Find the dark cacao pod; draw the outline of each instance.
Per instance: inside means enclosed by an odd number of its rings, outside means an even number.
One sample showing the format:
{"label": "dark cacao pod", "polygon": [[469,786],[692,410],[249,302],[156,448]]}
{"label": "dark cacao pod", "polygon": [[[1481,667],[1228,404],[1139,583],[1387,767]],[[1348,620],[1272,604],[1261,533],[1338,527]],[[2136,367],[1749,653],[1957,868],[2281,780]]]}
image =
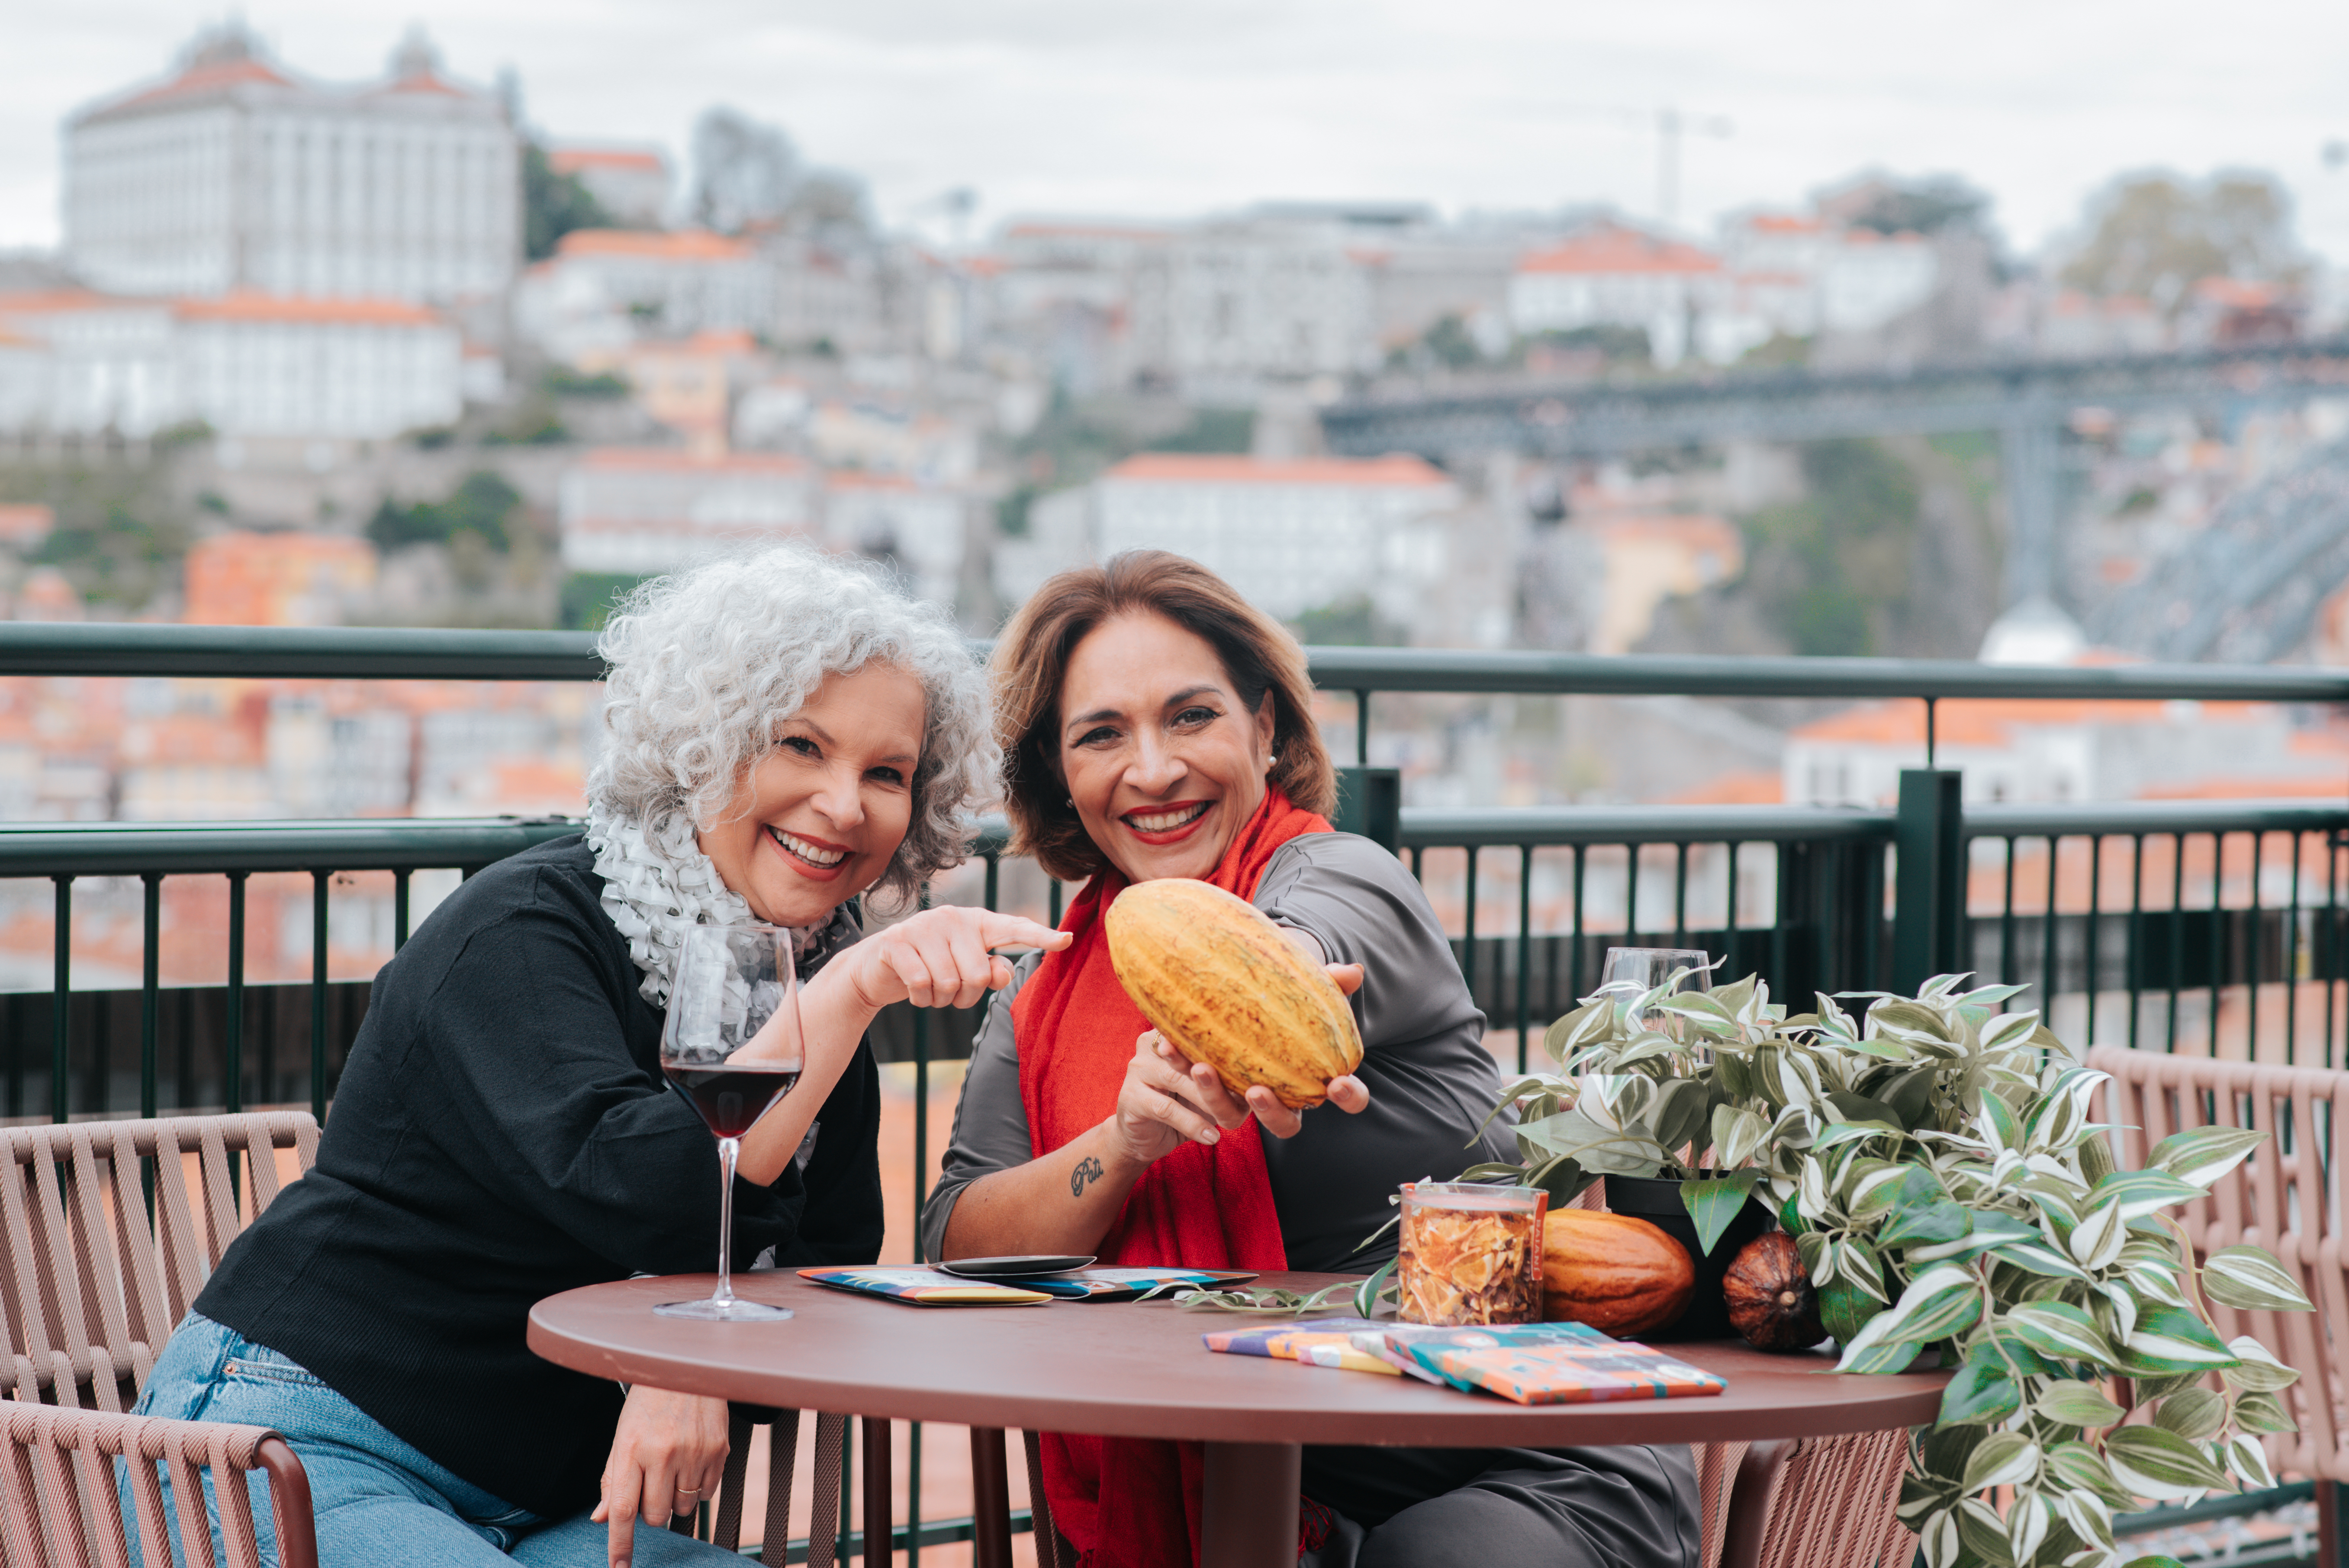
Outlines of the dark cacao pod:
{"label": "dark cacao pod", "polygon": [[1744,1247],[1723,1275],[1723,1295],[1730,1321],[1740,1335],[1757,1349],[1773,1352],[1788,1352],[1815,1346],[1825,1336],[1816,1295],[1793,1239],[1780,1231],[1764,1234]]}

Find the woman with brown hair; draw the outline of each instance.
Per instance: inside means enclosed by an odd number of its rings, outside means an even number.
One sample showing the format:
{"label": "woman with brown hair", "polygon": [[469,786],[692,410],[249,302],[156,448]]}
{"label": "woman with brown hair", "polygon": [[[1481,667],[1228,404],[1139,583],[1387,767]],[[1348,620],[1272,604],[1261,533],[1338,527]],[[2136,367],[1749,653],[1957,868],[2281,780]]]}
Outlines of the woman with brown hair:
{"label": "woman with brown hair", "polygon": [[[1329,826],[1336,782],[1313,722],[1303,652],[1289,635],[1204,566],[1164,552],[1131,552],[1048,581],[1006,628],[992,668],[1014,845],[1061,880],[1086,879],[1063,924],[1068,948],[1025,960],[990,1007],[977,1041],[939,1184],[922,1213],[926,1256],[1088,1252],[1118,1265],[1352,1272],[1392,1254],[1355,1250],[1387,1220],[1398,1185],[1515,1154],[1506,1128],[1477,1129],[1500,1088],[1483,1023],[1422,888],[1391,853]],[[1693,1568],[1698,1552],[1694,1481],[1686,1448],[1542,1451],[1308,1448],[1304,1460],[1299,1551],[1321,1568],[1434,1568],[1515,1560],[1575,1568]],[[1253,901],[1351,994],[1366,1051],[1357,1073],[1331,1081],[1326,1107],[1295,1113],[1258,1087],[1240,1096],[1152,1032],[1113,976],[1100,914],[1130,883],[1170,876],[1201,878]],[[1045,1438],[1045,1483],[1055,1522],[1089,1568],[1186,1568],[1197,1561],[1201,1463],[1195,1445],[1057,1435]]]}

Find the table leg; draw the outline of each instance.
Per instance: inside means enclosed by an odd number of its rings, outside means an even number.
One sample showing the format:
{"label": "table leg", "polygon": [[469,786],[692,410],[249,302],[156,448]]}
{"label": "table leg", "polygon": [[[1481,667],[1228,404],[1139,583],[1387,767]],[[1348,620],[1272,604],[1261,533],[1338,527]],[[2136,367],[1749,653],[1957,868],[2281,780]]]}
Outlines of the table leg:
{"label": "table leg", "polygon": [[1298,1552],[1301,1453],[1300,1445],[1212,1442],[1206,1444],[1202,1562],[1221,1568],[1294,1568]]}
{"label": "table leg", "polygon": [[862,1420],[864,1442],[864,1562],[867,1564],[889,1564],[893,1555],[892,1424],[887,1418],[868,1417]]}
{"label": "table leg", "polygon": [[1011,1568],[1006,1458],[1003,1429],[975,1427],[969,1429],[972,1459],[974,1516],[974,1563],[977,1568]]}

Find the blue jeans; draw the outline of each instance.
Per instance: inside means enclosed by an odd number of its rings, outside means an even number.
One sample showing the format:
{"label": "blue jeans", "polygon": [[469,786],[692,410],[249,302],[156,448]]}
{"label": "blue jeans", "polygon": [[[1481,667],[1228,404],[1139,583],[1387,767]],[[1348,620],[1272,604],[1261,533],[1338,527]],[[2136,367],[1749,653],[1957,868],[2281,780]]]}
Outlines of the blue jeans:
{"label": "blue jeans", "polygon": [[[585,1514],[551,1521],[472,1486],[400,1439],[302,1366],[192,1312],[175,1330],[134,1409],[137,1414],[260,1426],[285,1438],[308,1472],[322,1568],[407,1568],[425,1563],[464,1568],[605,1568],[607,1529]],[[730,1552],[639,1522],[635,1532],[634,1568],[711,1568],[740,1562]],[[273,1568],[278,1561],[264,1474],[254,1471],[249,1481],[263,1560]],[[137,1561],[137,1520],[125,1479],[124,1516]],[[224,1561],[215,1500],[207,1495],[217,1561]],[[181,1542],[173,1540],[173,1563],[186,1564]]]}

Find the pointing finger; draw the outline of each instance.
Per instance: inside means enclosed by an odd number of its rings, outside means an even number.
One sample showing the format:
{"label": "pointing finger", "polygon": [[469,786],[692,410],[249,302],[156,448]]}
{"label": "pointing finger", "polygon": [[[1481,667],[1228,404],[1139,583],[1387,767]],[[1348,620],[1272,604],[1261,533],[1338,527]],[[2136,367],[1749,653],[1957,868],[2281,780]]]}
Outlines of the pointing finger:
{"label": "pointing finger", "polygon": [[1070,933],[1057,930],[1029,919],[999,911],[979,911],[978,927],[983,944],[988,948],[1013,946],[1042,949],[1048,951],[1057,951],[1066,948],[1073,939]]}

